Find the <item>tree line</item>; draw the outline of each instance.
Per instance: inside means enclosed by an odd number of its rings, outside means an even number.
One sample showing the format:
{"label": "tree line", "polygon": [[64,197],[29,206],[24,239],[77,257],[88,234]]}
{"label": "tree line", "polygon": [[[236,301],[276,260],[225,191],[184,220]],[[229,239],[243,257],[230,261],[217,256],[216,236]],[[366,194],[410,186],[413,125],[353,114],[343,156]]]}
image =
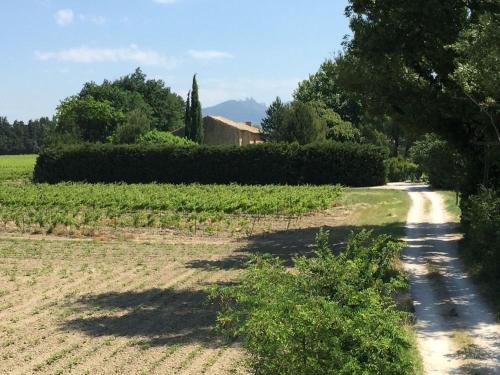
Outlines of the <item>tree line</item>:
{"label": "tree line", "polygon": [[15,121],[11,123],[4,117],[0,117],[0,154],[31,154],[38,153],[43,145],[54,132],[55,122],[52,120],[46,117],[34,120],[30,120],[26,123],[22,121]]}

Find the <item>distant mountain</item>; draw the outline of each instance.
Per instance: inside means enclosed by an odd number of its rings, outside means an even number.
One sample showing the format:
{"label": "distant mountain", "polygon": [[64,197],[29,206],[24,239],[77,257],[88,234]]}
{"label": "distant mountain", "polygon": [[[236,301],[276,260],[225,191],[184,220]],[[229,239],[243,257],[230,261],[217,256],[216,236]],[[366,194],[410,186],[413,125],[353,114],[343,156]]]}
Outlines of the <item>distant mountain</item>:
{"label": "distant mountain", "polygon": [[250,121],[256,125],[260,125],[261,121],[265,116],[267,108],[265,104],[259,103],[252,99],[240,100],[242,101],[233,100],[227,101],[217,105],[203,109],[203,116],[213,115],[214,116],[218,115],[240,122],[245,122]]}

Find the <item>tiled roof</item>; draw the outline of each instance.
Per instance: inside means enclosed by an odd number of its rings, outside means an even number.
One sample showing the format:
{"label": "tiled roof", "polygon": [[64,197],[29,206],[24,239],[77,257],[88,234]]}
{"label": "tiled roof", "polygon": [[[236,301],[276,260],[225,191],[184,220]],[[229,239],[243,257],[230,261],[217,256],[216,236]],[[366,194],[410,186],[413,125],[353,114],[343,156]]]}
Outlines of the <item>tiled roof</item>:
{"label": "tiled roof", "polygon": [[208,116],[206,117],[211,118],[226,125],[236,128],[243,131],[247,131],[255,134],[259,134],[262,132],[259,128],[248,125],[244,123],[234,121],[221,116]]}

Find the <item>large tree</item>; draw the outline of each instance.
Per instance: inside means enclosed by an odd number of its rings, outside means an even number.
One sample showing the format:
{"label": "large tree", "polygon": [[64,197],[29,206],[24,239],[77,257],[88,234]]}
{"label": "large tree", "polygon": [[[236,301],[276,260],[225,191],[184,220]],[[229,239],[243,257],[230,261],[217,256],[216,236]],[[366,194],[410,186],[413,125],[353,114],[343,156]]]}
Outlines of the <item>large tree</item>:
{"label": "large tree", "polygon": [[453,46],[454,51],[458,54],[456,60],[456,68],[451,78],[460,86],[469,101],[477,107],[490,126],[485,130],[495,142],[500,142],[499,116],[500,112],[500,13],[486,12],[479,15],[477,20],[461,33],[458,40]]}
{"label": "large tree", "polygon": [[360,100],[355,94],[346,90],[339,85],[339,70],[338,61],[343,57],[339,55],[334,59],[329,59],[324,62],[316,73],[309,76],[307,80],[300,82],[298,87],[294,93],[294,99],[303,102],[323,102],[325,106],[340,115],[343,120],[358,126],[362,120],[363,110]]}
{"label": "large tree", "polygon": [[264,141],[278,141],[282,140],[283,136],[282,132],[283,130],[282,123],[283,125],[284,114],[286,110],[286,106],[278,96],[274,102],[270,105],[266,111],[266,115],[261,124],[263,135]]}
{"label": "large tree", "polygon": [[[149,128],[166,131],[180,128],[183,124],[184,114],[184,101],[180,96],[173,94],[162,80],[147,80],[141,70],[137,69],[134,73],[113,81],[106,80],[101,84],[90,82],[85,84],[80,93],[64,100],[58,108],[56,116],[57,120],[57,130],[60,135],[91,142],[99,141],[103,142],[109,139],[130,141],[135,133],[142,129]],[[120,135],[113,134],[120,127]],[[137,126],[138,121],[143,125]],[[122,134],[128,134],[125,138]]]}
{"label": "large tree", "polygon": [[296,101],[289,106],[284,113],[283,124],[283,141],[288,142],[297,142],[302,145],[312,143],[318,141],[325,140],[327,131],[326,126],[326,121],[319,116],[316,110],[312,105],[298,101]]}
{"label": "large tree", "polygon": [[184,101],[182,97],[172,92],[170,88],[166,86],[164,81],[160,80],[147,80],[145,74],[138,68],[133,74],[123,77],[113,83],[113,84],[122,89],[132,93],[139,93],[147,104],[151,107],[152,113],[151,124],[152,128],[164,131],[173,130],[182,127],[184,115]]}
{"label": "large tree", "polygon": [[462,86],[457,84],[456,75],[460,50],[452,47],[463,37],[464,32],[480,22],[484,14],[498,14],[499,0],[470,1],[462,0],[428,0],[424,1],[406,0],[374,1],[351,0],[347,11],[354,36],[346,44],[346,54],[340,62],[340,79],[343,86],[361,95],[369,107],[371,113],[390,116],[393,121],[404,126],[416,127],[423,131],[436,131],[463,149],[469,148],[473,142],[486,140],[492,136],[483,131],[488,120],[467,96]]}
{"label": "large tree", "polygon": [[401,152],[406,154],[414,139],[414,135],[386,114],[371,115],[363,101],[363,96],[358,93],[348,89],[342,85],[342,67],[345,56],[340,54],[333,59],[329,59],[324,62],[316,73],[300,83],[294,94],[294,99],[303,102],[312,103],[318,110],[321,118],[327,121],[328,131],[327,138],[340,141],[371,143],[391,149],[391,155],[398,156]]}
{"label": "large tree", "polygon": [[60,133],[71,134],[87,142],[105,142],[109,136],[111,136],[117,128],[125,119],[125,114],[113,107],[112,103],[106,100],[103,101],[94,99],[91,95],[81,99],[77,97],[71,97],[62,102],[57,109],[57,117],[56,115],[57,125],[56,130]]}
{"label": "large tree", "polygon": [[196,75],[194,75],[193,80],[191,95],[190,118],[190,122],[191,126],[189,135],[191,140],[199,144],[202,144],[204,139],[204,134],[202,112],[202,108],[201,103],[199,99],[199,90]]}

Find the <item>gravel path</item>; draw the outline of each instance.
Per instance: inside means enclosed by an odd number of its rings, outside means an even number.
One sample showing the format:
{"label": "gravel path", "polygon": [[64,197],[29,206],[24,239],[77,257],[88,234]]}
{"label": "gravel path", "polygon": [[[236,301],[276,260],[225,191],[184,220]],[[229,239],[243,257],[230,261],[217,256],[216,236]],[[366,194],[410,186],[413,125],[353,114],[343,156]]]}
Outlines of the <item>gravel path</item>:
{"label": "gravel path", "polygon": [[500,326],[495,320],[494,315],[483,301],[476,288],[466,274],[462,263],[458,256],[457,245],[460,236],[457,232],[456,225],[450,222],[442,196],[438,193],[430,191],[427,186],[416,184],[393,184],[389,187],[408,191],[412,204],[407,220],[407,249],[404,255],[404,263],[410,275],[412,297],[414,304],[417,321],[416,325],[419,349],[423,358],[425,374],[500,374]]}

